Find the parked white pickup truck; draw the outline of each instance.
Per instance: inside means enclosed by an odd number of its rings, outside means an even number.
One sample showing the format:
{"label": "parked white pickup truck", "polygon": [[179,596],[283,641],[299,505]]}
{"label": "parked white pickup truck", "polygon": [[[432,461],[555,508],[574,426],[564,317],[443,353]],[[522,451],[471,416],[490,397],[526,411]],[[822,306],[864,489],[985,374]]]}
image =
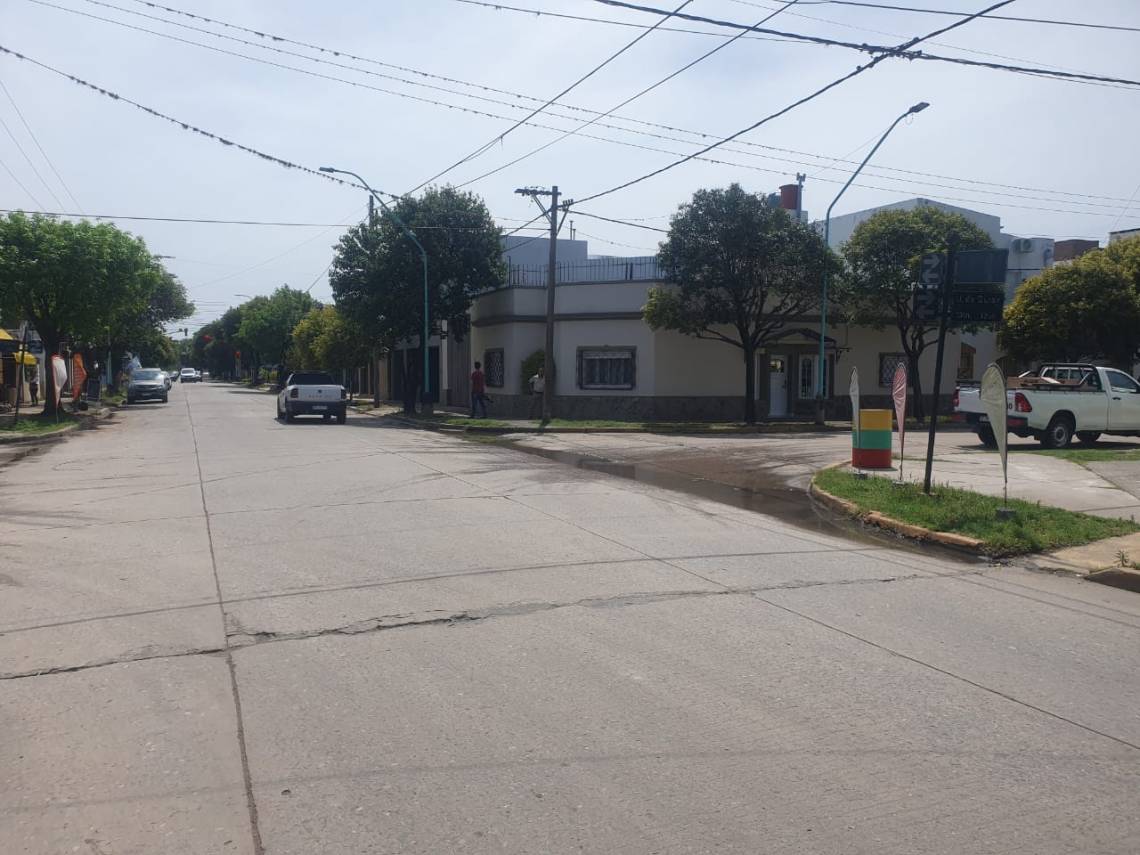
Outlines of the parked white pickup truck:
{"label": "parked white pickup truck", "polygon": [[[1085,444],[1094,444],[1102,434],[1140,436],[1140,383],[1123,371],[1089,364],[1048,364],[1033,372],[1009,379],[1007,393],[1007,424],[1009,432],[1020,437],[1033,437],[1049,448],[1063,448],[1069,445],[1074,435]],[[973,425],[983,443],[989,446],[995,445],[994,434],[982,409],[977,386],[960,386],[956,392],[955,410],[957,414]]]}
{"label": "parked white pickup truck", "polygon": [[[996,447],[996,441],[980,398],[980,383],[976,382],[960,382],[955,391],[953,402],[955,421],[963,421],[972,426],[984,445],[992,448]],[[1079,363],[1044,363],[1035,370],[1023,372],[1015,378],[1007,378],[1007,388],[1018,388],[1025,383],[1043,382],[1057,384],[1079,382],[1089,373],[1095,369],[1091,366]]]}
{"label": "parked white pickup truck", "polygon": [[277,397],[277,418],[291,423],[297,415],[321,415],[326,422],[335,416],[338,424],[344,424],[346,420],[346,391],[344,387],[336,383],[329,374],[321,372],[294,372],[287,379],[284,387]]}

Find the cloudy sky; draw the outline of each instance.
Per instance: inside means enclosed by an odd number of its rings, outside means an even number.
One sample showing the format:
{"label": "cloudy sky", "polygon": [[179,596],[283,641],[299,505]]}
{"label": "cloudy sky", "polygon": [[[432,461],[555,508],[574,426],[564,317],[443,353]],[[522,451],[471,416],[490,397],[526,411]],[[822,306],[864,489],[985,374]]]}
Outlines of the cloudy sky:
{"label": "cloudy sky", "polygon": [[[583,0],[513,0],[505,6],[458,0],[164,0],[0,0],[0,46],[219,136],[312,169],[327,164],[355,171],[386,192],[406,193],[491,140],[660,20],[659,16]],[[932,108],[901,125],[836,208],[837,214],[920,195],[1000,215],[1007,231],[1025,235],[1105,238],[1109,229],[1140,226],[1140,87],[1092,85],[940,62],[889,60],[709,155],[720,163],[697,160],[583,206],[581,210],[659,227],[695,189],[736,182],[766,193],[806,172],[805,208],[820,216],[852,169],[891,121],[914,102],[929,101]],[[147,242],[185,283],[199,306],[192,327],[284,282],[328,299],[326,271],[337,236],[366,210],[365,194],[230,148],[11,55],[0,54],[0,208],[139,217],[238,220],[307,225],[246,225],[115,220]],[[512,193],[517,186],[558,184],[567,197],[582,199],[638,177],[755,122],[854,69],[866,56],[850,49],[749,35],[577,134],[485,178],[480,177],[594,118],[734,36],[736,30],[676,19],[664,24],[543,113],[441,178],[480,193],[503,226],[512,229],[534,216],[532,203]],[[1112,25],[1133,31],[997,20],[977,20],[922,45],[931,54],[1140,80],[1140,3],[1135,0],[1017,0],[995,14]],[[803,0],[780,12],[784,0],[692,0],[684,12],[751,25],[776,11],[768,28],[855,43],[895,44],[953,23],[955,17],[823,0]],[[592,253],[645,254],[655,249],[656,232],[574,216],[578,238],[589,238]],[[989,4],[985,0],[868,0],[872,3],[971,13]],[[646,6],[675,8],[679,0],[642,0]]]}

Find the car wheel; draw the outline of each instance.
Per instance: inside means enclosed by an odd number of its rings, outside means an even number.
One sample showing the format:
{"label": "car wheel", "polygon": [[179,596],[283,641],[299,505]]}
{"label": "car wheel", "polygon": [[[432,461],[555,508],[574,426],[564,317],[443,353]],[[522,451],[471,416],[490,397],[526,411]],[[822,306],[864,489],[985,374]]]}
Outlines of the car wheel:
{"label": "car wheel", "polygon": [[1074,429],[1072,418],[1067,415],[1057,414],[1051,421],[1043,434],[1042,441],[1046,448],[1055,449],[1063,449],[1069,445],[1073,437]]}
{"label": "car wheel", "polygon": [[285,404],[284,411],[284,418],[287,423],[292,423],[295,418],[288,405],[289,404]]}
{"label": "car wheel", "polygon": [[164,395],[161,400],[162,403],[168,403],[168,397]]}
{"label": "car wheel", "polygon": [[281,408],[280,401],[277,401],[275,406],[276,406],[275,420],[280,420],[284,417]]}
{"label": "car wheel", "polygon": [[992,426],[988,425],[983,425],[978,428],[977,433],[979,439],[985,447],[993,449],[997,448],[997,441]]}
{"label": "car wheel", "polygon": [[346,423],[346,410],[342,410],[336,415],[337,424],[342,425]]}
{"label": "car wheel", "polygon": [[1101,434],[1099,431],[1081,431],[1076,434],[1078,439],[1083,445],[1090,446],[1094,446],[1100,438]]}

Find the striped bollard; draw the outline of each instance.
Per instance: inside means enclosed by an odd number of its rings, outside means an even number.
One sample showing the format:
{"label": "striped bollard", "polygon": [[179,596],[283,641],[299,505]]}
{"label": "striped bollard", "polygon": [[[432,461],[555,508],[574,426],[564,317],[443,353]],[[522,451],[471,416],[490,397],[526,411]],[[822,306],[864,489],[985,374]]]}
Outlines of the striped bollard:
{"label": "striped bollard", "polygon": [[879,470],[892,468],[892,412],[887,409],[862,409],[859,413],[859,432],[853,432],[852,465],[858,469]]}

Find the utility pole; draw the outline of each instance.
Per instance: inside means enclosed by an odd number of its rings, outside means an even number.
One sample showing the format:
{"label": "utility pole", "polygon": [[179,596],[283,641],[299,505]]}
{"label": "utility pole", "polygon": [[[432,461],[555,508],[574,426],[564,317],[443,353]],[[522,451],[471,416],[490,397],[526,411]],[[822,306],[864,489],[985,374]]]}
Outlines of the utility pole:
{"label": "utility pole", "polygon": [[932,489],[932,467],[939,413],[939,402],[944,359],[944,351],[949,319],[952,311],[954,289],[956,277],[956,261],[959,239],[957,233],[951,233],[948,242],[945,265],[945,275],[939,300],[940,312],[939,334],[937,345],[933,397],[928,434],[928,443],[924,477],[924,493],[930,496]]}
{"label": "utility pole", "polygon": [[[573,201],[568,200],[559,206],[559,188],[554,184],[549,191],[533,188],[515,189],[517,194],[530,196],[548,219],[550,229],[547,280],[547,296],[544,359],[544,383],[542,409],[542,418],[545,423],[552,418],[554,392],[556,377],[554,354],[554,325],[557,253],[557,236]],[[548,196],[552,199],[549,208],[545,208],[538,200],[538,196]],[[558,216],[561,207],[562,219]]]}
{"label": "utility pole", "polygon": [[802,173],[797,173],[796,176],[798,187],[796,203],[796,223],[803,223],[803,188],[807,175]]}

